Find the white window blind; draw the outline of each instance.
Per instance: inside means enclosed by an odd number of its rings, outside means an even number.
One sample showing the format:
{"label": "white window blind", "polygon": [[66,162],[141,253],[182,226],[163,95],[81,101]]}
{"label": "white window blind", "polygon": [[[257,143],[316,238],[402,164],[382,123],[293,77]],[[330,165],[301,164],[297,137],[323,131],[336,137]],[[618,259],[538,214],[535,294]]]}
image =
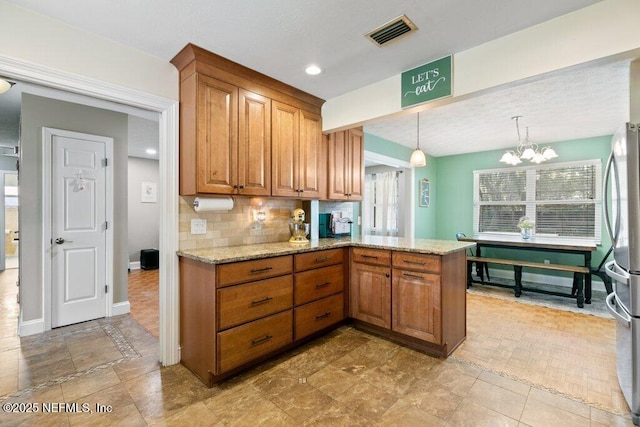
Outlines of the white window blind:
{"label": "white window blind", "polygon": [[590,160],[589,161],[489,170],[474,171],[474,233],[520,233],[517,224],[520,217],[527,216],[535,221],[535,234],[551,237],[578,238],[592,239],[601,242],[601,160]]}

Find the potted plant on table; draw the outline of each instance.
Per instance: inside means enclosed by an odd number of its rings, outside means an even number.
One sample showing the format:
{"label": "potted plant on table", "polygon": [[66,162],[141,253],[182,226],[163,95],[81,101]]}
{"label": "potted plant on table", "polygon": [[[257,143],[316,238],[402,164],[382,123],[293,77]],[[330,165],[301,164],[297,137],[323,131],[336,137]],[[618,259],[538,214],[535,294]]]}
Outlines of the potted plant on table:
{"label": "potted plant on table", "polygon": [[521,232],[521,238],[527,240],[532,237],[534,226],[535,228],[535,222],[527,217],[524,216],[519,219],[519,221],[517,225]]}

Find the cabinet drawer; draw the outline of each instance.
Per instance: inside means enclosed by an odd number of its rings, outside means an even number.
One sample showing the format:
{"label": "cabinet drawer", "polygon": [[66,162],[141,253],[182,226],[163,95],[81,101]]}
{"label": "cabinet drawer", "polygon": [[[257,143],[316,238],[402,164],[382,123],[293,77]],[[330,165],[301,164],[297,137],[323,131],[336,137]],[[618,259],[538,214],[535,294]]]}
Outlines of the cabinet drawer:
{"label": "cabinet drawer", "polygon": [[223,373],[259,357],[263,356],[292,342],[292,310],[284,312],[218,333],[219,373]]}
{"label": "cabinet drawer", "polygon": [[295,339],[297,340],[323,329],[344,319],[343,293],[340,293],[294,309],[295,315]]}
{"label": "cabinet drawer", "polygon": [[218,329],[221,330],[288,309],[292,307],[293,293],[293,280],[292,275],[288,275],[255,282],[222,288],[217,290],[218,304]]}
{"label": "cabinet drawer", "polygon": [[391,252],[392,251],[361,248],[352,248],[352,262],[371,264],[375,265],[390,266],[391,264]]}
{"label": "cabinet drawer", "polygon": [[331,250],[326,250],[295,255],[295,270],[296,272],[343,263],[344,259],[344,249],[333,249]]}
{"label": "cabinet drawer", "polygon": [[296,273],[295,278],[295,285],[294,289],[295,305],[300,305],[343,291],[344,287],[344,273],[343,264],[321,268],[300,273]]}
{"label": "cabinet drawer", "polygon": [[222,287],[240,283],[288,274],[292,272],[292,256],[288,256],[274,257],[270,258],[224,264],[219,265],[217,270],[218,276],[217,287]]}
{"label": "cabinet drawer", "polygon": [[438,255],[421,254],[402,252],[393,252],[392,258],[393,266],[397,268],[410,269],[428,272],[437,273],[441,273],[441,257]]}

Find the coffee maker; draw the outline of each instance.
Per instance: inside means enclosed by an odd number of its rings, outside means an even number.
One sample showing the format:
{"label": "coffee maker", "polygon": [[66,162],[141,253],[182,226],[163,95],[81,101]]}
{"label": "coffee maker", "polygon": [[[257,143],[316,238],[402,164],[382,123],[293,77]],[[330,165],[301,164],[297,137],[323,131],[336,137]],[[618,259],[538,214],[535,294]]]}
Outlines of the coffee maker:
{"label": "coffee maker", "polygon": [[319,213],[319,238],[329,238],[346,237],[351,236],[351,229],[352,221],[347,218],[339,217],[335,214],[327,213]]}

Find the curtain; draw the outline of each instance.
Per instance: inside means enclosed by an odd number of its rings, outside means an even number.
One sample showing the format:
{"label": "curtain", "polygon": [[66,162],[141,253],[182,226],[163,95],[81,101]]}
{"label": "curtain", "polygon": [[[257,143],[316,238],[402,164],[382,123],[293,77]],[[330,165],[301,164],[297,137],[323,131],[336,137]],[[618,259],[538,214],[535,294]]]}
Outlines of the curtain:
{"label": "curtain", "polygon": [[363,227],[365,234],[387,236],[398,236],[398,183],[397,172],[391,171],[365,176],[364,222]]}

